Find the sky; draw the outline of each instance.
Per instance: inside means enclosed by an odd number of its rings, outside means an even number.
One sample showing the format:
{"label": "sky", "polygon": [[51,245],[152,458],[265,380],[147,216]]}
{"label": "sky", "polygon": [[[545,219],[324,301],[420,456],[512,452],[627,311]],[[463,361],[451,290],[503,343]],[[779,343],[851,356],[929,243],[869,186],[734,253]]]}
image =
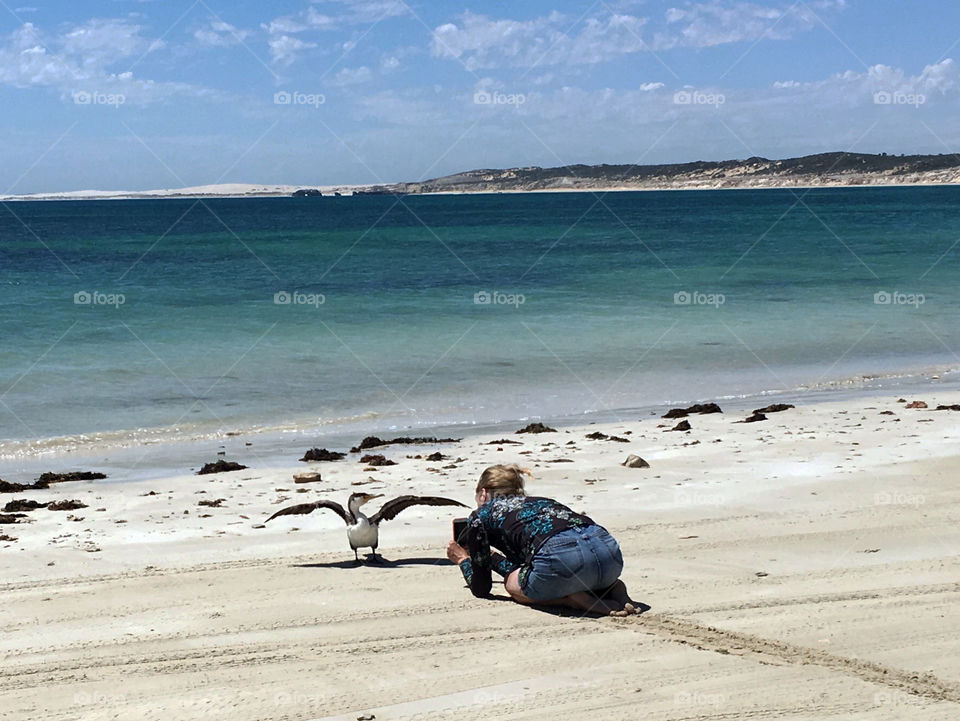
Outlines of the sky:
{"label": "sky", "polygon": [[959,151],[960,3],[943,0],[669,0],[607,0],[572,2],[449,2],[434,0],[289,0],[266,2],[203,0],[91,0],[43,2],[0,0],[0,195],[85,189],[138,190],[221,183],[318,185],[415,181],[469,169],[607,163],[663,163],[752,157],[782,158],[820,152],[954,153]]}

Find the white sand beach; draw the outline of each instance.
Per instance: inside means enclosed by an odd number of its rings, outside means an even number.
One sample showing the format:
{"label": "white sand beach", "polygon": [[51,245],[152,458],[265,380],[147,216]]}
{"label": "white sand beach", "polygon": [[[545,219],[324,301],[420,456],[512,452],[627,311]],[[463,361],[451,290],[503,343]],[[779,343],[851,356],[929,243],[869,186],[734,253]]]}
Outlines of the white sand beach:
{"label": "white sand beach", "polygon": [[[0,542],[3,598],[0,717],[12,721],[230,719],[236,721],[335,719],[776,719],[945,721],[960,718],[960,444],[960,413],[935,407],[960,403],[960,394],[932,390],[919,397],[930,407],[909,409],[895,397],[812,403],[743,424],[744,414],[690,415],[691,431],[669,431],[678,421],[652,416],[534,435],[508,435],[516,444],[488,444],[504,435],[471,438],[426,449],[399,445],[377,450],[398,463],[369,472],[354,454],[335,463],[291,463],[286,468],[160,478],[135,483],[77,482],[0,496],[48,501],[77,498],[87,507],[69,512],[30,510],[30,522],[0,526],[13,541]],[[285,505],[328,496],[343,503],[352,490],[446,495],[470,504],[480,470],[496,462],[518,462],[534,470],[529,493],[554,497],[609,528],[623,545],[627,587],[650,611],[627,619],[588,618],[515,605],[495,583],[493,600],[473,598],[444,552],[456,508],[409,509],[380,530],[384,564],[355,567],[340,519],[331,513],[281,517],[259,528],[267,516]],[[309,467],[322,473],[322,483],[294,484],[291,475]],[[634,469],[619,465],[632,452],[651,465]],[[448,458],[435,463],[408,456],[438,450]],[[597,431],[630,441],[588,440]]]}
{"label": "white sand beach", "polygon": [[99,190],[95,189],[42,193],[11,195],[0,195],[0,201],[14,200],[23,201],[52,200],[105,200],[195,198],[238,198],[261,197],[288,197],[301,188],[315,188],[324,194],[342,193],[349,194],[355,189],[365,189],[371,186],[351,185],[306,185],[231,183],[221,183],[187,187],[140,190]]}

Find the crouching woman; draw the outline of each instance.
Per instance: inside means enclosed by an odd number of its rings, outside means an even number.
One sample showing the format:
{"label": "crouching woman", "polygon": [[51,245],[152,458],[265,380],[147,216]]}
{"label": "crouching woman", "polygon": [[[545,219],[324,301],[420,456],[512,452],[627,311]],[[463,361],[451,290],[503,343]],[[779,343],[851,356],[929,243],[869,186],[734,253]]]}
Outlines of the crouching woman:
{"label": "crouching woman", "polygon": [[491,590],[493,570],[503,576],[505,589],[516,602],[523,604],[558,605],[595,613],[622,616],[638,612],[642,605],[631,600],[620,577],[623,567],[623,558],[617,541],[601,526],[552,499],[526,496],[523,476],[529,472],[514,465],[494,465],[482,473],[476,489],[477,508],[469,517],[466,550],[454,540],[448,546],[447,557],[458,565],[473,594],[478,597],[487,596]]}

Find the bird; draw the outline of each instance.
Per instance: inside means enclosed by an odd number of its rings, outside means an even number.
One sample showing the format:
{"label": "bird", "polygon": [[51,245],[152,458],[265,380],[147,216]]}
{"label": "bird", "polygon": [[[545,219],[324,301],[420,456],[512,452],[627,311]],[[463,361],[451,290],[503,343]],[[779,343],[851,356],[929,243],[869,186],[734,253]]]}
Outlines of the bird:
{"label": "bird", "polygon": [[281,509],[269,517],[266,522],[283,515],[297,515],[308,514],[318,509],[329,509],[338,514],[347,525],[347,538],[358,564],[360,561],[357,548],[368,547],[372,549],[373,560],[377,559],[376,550],[379,543],[379,525],[382,521],[391,520],[408,507],[416,505],[449,506],[468,507],[461,502],[443,497],[403,495],[384,502],[379,511],[368,517],[359,510],[361,506],[376,498],[383,497],[384,494],[374,494],[355,492],[349,496],[346,510],[337,502],[330,500],[320,500],[310,503],[298,504]]}

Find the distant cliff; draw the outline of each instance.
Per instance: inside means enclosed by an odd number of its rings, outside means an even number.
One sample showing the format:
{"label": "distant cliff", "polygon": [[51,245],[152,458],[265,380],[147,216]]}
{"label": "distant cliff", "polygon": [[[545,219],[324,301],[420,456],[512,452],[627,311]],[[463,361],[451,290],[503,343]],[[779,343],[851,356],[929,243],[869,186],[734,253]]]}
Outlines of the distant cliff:
{"label": "distant cliff", "polygon": [[960,157],[953,155],[921,155],[903,156],[832,152],[782,160],[752,157],[745,160],[701,161],[679,164],[653,165],[577,165],[549,168],[534,167],[473,170],[424,181],[373,186],[364,189],[363,194],[402,193],[547,191],[553,190],[746,188],[912,184],[943,184],[960,183]]}

